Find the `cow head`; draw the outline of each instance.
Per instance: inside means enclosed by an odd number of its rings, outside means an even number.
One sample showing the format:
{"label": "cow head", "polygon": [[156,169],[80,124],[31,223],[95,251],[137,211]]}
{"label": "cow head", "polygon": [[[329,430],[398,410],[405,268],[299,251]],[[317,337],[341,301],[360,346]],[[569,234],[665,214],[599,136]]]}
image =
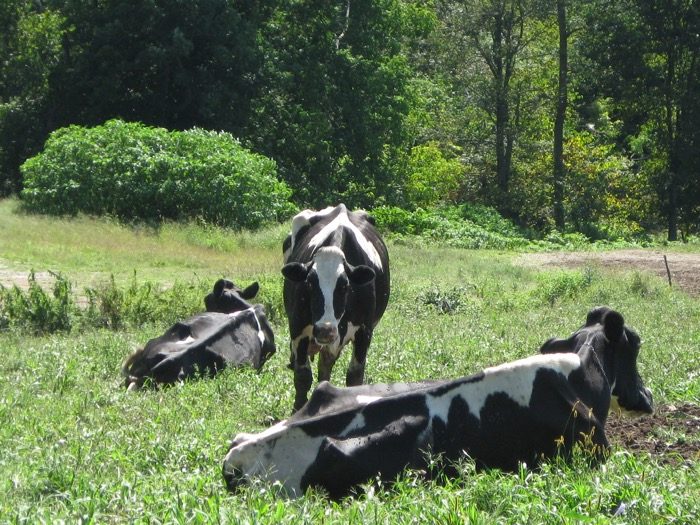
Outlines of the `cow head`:
{"label": "cow head", "polygon": [[310,305],[310,311],[313,330],[313,336],[317,344],[324,346],[336,343],[339,337],[338,325],[347,308],[349,295],[353,289],[371,283],[375,277],[375,271],[367,265],[352,266],[347,262],[343,253],[340,249],[333,247],[326,247],[318,250],[311,262],[306,264],[295,262],[284,265],[282,272],[286,279],[304,286],[302,293],[306,294],[305,303]]}
{"label": "cow head", "polygon": [[232,313],[250,308],[251,304],[247,302],[255,297],[259,290],[259,285],[257,281],[242,290],[231,281],[224,279],[219,279],[215,284],[212,292],[207,295],[204,300],[206,311],[211,312],[228,313]]}
{"label": "cow head", "polygon": [[607,307],[598,307],[589,312],[584,326],[567,339],[551,339],[544,343],[540,349],[540,353],[577,352],[585,345],[592,347],[607,377],[612,393],[620,407],[632,412],[653,413],[652,392],[645,387],[637,369],[637,359],[640,351],[641,341],[637,333],[625,325],[623,315]]}

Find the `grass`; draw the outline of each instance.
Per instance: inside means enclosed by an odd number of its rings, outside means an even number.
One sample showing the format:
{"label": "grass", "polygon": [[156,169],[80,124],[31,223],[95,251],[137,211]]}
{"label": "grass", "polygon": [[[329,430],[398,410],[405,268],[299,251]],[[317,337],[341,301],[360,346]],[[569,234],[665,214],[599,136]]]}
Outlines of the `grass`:
{"label": "grass", "polygon": [[[368,487],[364,495],[332,503],[316,490],[293,502],[279,498],[274,486],[254,485],[234,495],[225,491],[220,470],[229,440],[239,431],[261,431],[274,420],[288,416],[292,403],[292,373],[286,369],[288,336],[281,310],[281,241],[288,228],[283,226],[253,234],[228,232],[199,224],[166,226],[158,230],[133,228],[87,218],[60,220],[16,214],[14,201],[0,201],[0,267],[59,271],[74,283],[75,294],[96,276],[114,274],[117,285],[127,287],[134,277],[158,284],[213,282],[218,276],[260,280],[267,306],[279,312],[272,318],[279,350],[260,374],[247,370],[228,370],[213,380],[193,381],[167,389],[128,395],[121,386],[118,367],[128,353],[167,328],[163,321],[137,326],[129,324],[117,331],[87,327],[67,333],[37,336],[15,329],[0,333],[0,522],[21,523],[192,523],[697,523],[700,519],[700,460],[668,466],[652,456],[616,449],[607,464],[591,470],[581,457],[566,465],[553,461],[540,470],[506,474],[496,471],[476,473],[466,460],[457,479],[425,481],[415,473],[406,473],[391,487]],[[589,308],[605,303],[620,310],[644,340],[638,368],[659,403],[700,402],[700,302],[666,286],[662,280],[635,272],[611,275],[600,269],[540,271],[515,265],[514,253],[391,245],[393,298],[375,334],[368,360],[368,382],[406,381],[467,375],[483,367],[530,355],[549,337],[567,335],[581,325]],[[333,381],[341,385],[350,354],[345,350],[334,370]],[[31,247],[22,247],[22,238],[32,239]],[[623,504],[626,511],[619,517],[612,516]]]}

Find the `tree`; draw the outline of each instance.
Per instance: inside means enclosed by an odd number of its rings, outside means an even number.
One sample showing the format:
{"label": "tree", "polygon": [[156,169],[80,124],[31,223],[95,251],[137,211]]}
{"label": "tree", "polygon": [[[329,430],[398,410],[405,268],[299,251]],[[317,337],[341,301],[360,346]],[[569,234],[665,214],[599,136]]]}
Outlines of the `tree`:
{"label": "tree", "polygon": [[558,86],[556,104],[553,144],[553,197],[554,219],[556,227],[563,232],[565,222],[564,211],[564,181],[565,177],[564,152],[564,128],[568,98],[568,31],[566,13],[566,0],[557,0],[556,5],[559,40]]}
{"label": "tree", "polygon": [[598,63],[598,73],[593,83],[599,95],[609,95],[615,102],[615,113],[624,123],[620,140],[624,143],[626,138],[645,159],[644,163],[655,171],[655,182],[665,217],[669,241],[678,239],[679,218],[697,207],[695,187],[698,183],[698,174],[692,170],[687,160],[697,156],[692,146],[692,139],[698,126],[692,119],[700,76],[698,64],[700,49],[700,3],[696,0],[651,0],[646,2],[598,0],[589,4],[588,19],[590,30],[582,43],[588,56]]}
{"label": "tree", "polygon": [[404,33],[402,3],[395,0],[316,0],[306,2],[284,1],[278,6],[262,34],[266,44],[266,59],[264,69],[265,89],[253,104],[254,117],[248,135],[255,149],[277,160],[281,175],[294,188],[295,198],[300,204],[318,206],[343,199],[351,205],[372,206],[388,193],[390,172],[387,165],[394,150],[404,144],[403,125],[408,109],[406,88],[409,70],[400,50]]}
{"label": "tree", "polygon": [[523,93],[519,87],[513,86],[517,76],[518,62],[534,35],[527,31],[527,23],[541,12],[540,2],[530,0],[458,0],[440,2],[440,15],[454,40],[472,48],[485,68],[489,79],[487,88],[482,91],[481,104],[493,123],[493,145],[495,157],[496,185],[495,200],[502,212],[513,213],[507,197],[513,172],[513,154],[521,118],[520,107]]}
{"label": "tree", "polygon": [[270,12],[272,3],[252,0],[230,2],[226,0],[166,1],[105,0],[98,2],[87,0],[65,0],[60,3],[70,29],[65,38],[63,58],[52,79],[52,103],[57,113],[57,126],[73,123],[95,125],[114,117],[177,129],[184,129],[197,126],[240,133],[247,123],[250,102],[257,92],[262,55],[257,37],[259,28]]}
{"label": "tree", "polygon": [[5,0],[0,6],[0,195],[16,192],[21,186],[20,164],[39,150],[50,130],[49,79],[61,55],[61,40],[64,34],[63,18],[59,12],[44,8],[41,3],[22,0]]}

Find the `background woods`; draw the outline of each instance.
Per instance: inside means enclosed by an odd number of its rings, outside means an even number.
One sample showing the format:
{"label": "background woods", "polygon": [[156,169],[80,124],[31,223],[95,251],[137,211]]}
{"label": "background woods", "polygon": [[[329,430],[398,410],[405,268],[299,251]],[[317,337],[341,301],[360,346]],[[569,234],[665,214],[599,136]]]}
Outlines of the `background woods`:
{"label": "background woods", "polygon": [[699,151],[700,8],[696,0],[615,1],[459,0],[228,1],[6,0],[0,7],[0,193],[21,192],[25,183],[19,166],[41,150],[50,132],[69,125],[96,126],[115,118],[176,130],[199,128],[230,133],[244,147],[275,160],[278,177],[290,187],[292,201],[299,206],[321,206],[341,199],[355,207],[397,206],[410,210],[446,203],[474,203],[492,206],[536,236],[553,230],[578,231],[594,238],[629,237],[648,230],[665,229],[670,240],[696,232],[700,212]]}

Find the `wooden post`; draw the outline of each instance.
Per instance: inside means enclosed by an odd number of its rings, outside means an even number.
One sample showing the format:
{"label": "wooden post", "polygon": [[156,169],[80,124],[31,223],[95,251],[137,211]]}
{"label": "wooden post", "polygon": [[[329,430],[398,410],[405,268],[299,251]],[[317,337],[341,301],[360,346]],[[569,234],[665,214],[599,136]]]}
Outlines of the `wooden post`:
{"label": "wooden post", "polygon": [[664,258],[664,262],[667,274],[668,282],[670,287],[672,286],[672,282],[671,275],[669,267],[667,260],[667,256],[665,255],[662,257]]}

